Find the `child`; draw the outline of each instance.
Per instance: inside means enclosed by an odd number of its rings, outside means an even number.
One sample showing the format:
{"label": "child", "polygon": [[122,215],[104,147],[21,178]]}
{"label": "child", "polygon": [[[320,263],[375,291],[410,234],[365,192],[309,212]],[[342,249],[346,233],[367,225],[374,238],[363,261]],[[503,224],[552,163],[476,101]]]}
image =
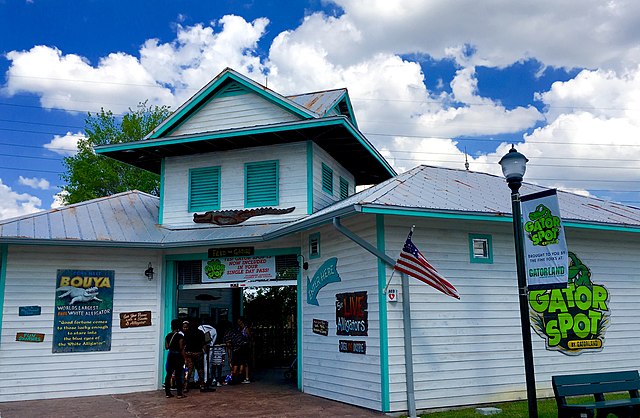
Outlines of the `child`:
{"label": "child", "polygon": [[211,355],[213,356],[212,362],[214,379],[217,383],[215,384],[220,387],[225,378],[222,374],[222,370],[225,358],[226,358],[226,348],[224,344],[215,344],[212,351]]}

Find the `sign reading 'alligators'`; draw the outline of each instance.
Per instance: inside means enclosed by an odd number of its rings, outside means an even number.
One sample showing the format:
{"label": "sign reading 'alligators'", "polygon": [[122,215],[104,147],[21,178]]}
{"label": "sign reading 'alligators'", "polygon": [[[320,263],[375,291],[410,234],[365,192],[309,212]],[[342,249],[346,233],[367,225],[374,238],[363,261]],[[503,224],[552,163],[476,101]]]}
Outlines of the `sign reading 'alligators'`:
{"label": "sign reading 'alligators'", "polygon": [[569,252],[568,287],[562,288],[529,291],[529,296],[531,323],[536,333],[545,339],[547,349],[560,351],[565,354],[574,355],[579,354],[584,350],[597,350],[602,349],[604,342],[604,334],[609,321],[609,292],[604,286],[595,284],[591,281],[591,271],[574,253]]}

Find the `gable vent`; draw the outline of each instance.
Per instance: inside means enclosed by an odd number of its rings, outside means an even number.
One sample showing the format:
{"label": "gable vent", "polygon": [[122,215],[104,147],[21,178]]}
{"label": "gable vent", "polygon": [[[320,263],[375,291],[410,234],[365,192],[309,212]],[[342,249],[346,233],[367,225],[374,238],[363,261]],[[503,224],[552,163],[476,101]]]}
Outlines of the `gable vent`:
{"label": "gable vent", "polygon": [[229,84],[221,89],[217,95],[217,97],[223,97],[234,96],[248,93],[246,89],[238,83],[233,82]]}

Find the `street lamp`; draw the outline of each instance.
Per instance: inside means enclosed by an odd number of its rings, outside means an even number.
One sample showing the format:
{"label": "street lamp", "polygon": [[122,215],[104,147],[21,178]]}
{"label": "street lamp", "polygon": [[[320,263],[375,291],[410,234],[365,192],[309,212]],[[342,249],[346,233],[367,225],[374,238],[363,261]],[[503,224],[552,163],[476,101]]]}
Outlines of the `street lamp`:
{"label": "street lamp", "polygon": [[524,251],[523,244],[524,236],[522,222],[521,205],[519,192],[526,169],[527,158],[516,150],[513,146],[509,151],[499,162],[511,192],[513,228],[514,233],[517,273],[521,322],[524,358],[528,405],[529,418],[538,418],[535,379],[532,345],[530,330],[529,305],[525,272]]}

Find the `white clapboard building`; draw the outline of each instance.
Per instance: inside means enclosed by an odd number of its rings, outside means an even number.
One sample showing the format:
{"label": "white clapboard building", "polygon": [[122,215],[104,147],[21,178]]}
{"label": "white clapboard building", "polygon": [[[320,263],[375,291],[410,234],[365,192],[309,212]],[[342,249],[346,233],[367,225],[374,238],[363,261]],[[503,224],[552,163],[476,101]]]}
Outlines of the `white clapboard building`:
{"label": "white clapboard building", "polygon": [[[469,171],[420,166],[398,175],[358,129],[346,89],[339,89],[285,97],[227,68],[141,141],[101,146],[95,152],[160,174],[161,197],[132,191],[0,222],[0,402],[160,390],[164,372],[164,338],[172,318],[183,316],[233,320],[242,312],[241,289],[250,286],[295,286],[297,290],[297,382],[303,392],[380,411],[394,413],[523,399],[526,393],[509,189],[501,177]],[[640,317],[637,308],[640,292],[637,256],[640,252],[640,209],[584,196],[558,191],[565,237],[573,257],[569,280],[607,289],[607,298],[592,304],[589,293],[577,304],[566,299],[567,293],[539,295],[532,307],[532,340],[538,396],[551,396],[551,375],[580,372],[639,369]],[[413,225],[413,241],[433,266],[456,287],[461,300],[446,296],[420,281],[393,273],[393,265]],[[573,350],[561,348],[574,333],[589,342]],[[521,189],[523,196],[543,189],[526,182]],[[373,185],[356,194],[355,186]]]}

